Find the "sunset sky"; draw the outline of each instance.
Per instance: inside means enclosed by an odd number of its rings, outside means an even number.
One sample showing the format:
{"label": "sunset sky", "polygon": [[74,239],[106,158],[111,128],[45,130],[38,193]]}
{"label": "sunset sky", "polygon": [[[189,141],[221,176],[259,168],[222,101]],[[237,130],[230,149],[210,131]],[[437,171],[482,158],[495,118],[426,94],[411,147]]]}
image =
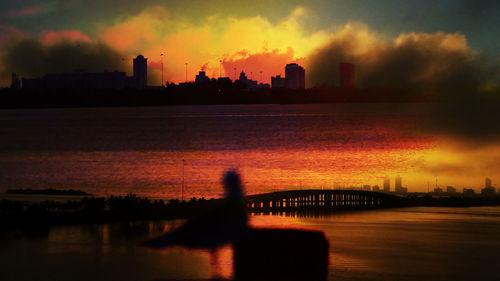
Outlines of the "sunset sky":
{"label": "sunset sky", "polygon": [[390,0],[374,1],[366,0],[344,1],[224,1],[164,1],[156,0],[134,1],[130,0],[8,1],[0,2],[0,87],[10,84],[10,74],[13,70],[23,77],[39,76],[49,72],[71,71],[82,68],[89,71],[118,70],[131,72],[131,58],[141,53],[151,60],[150,84],[159,83],[160,71],[154,69],[163,52],[166,81],[180,82],[185,80],[185,62],[188,62],[189,80],[201,69],[206,69],[208,76],[218,76],[220,59],[222,62],[222,75],[233,78],[235,67],[238,73],[243,70],[258,81],[262,70],[263,82],[269,82],[270,75],[283,74],[285,63],[297,62],[306,66],[308,87],[323,84],[334,84],[339,61],[346,60],[355,63],[357,70],[357,85],[362,86],[387,86],[393,79],[391,75],[397,73],[398,86],[430,85],[447,86],[460,82],[467,86],[484,86],[498,84],[498,58],[497,49],[500,39],[497,35],[500,6],[497,1],[410,1]]}

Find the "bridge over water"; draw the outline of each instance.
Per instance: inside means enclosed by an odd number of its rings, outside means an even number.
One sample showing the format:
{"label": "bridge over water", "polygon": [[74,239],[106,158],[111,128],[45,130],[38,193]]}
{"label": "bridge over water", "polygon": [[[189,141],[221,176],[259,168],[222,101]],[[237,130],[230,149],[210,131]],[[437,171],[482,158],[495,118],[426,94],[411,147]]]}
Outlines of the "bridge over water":
{"label": "bridge over water", "polygon": [[365,209],[395,207],[408,205],[407,198],[392,194],[378,192],[355,190],[293,190],[291,191],[284,191],[252,195],[246,196],[246,202],[248,211],[253,213],[270,212],[290,212],[306,210],[325,210],[358,209]]}

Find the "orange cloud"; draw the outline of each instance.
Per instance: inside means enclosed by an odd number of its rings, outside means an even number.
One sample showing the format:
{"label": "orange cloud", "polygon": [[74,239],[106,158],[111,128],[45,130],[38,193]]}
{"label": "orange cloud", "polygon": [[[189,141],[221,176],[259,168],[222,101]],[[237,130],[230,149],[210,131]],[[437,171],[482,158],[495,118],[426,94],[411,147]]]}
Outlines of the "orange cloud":
{"label": "orange cloud", "polygon": [[[263,78],[269,81],[270,76],[282,72],[285,64],[306,57],[310,52],[328,41],[330,35],[329,31],[304,32],[300,23],[302,19],[309,16],[309,11],[301,7],[296,8],[288,16],[278,23],[272,23],[267,19],[259,16],[244,18],[236,18],[214,15],[205,19],[202,25],[196,25],[178,18],[173,18],[164,7],[151,7],[134,16],[123,18],[111,26],[102,28],[99,33],[99,39],[127,55],[130,59],[140,53],[153,60],[159,60],[160,54],[164,54],[164,66],[166,81],[180,82],[185,80],[186,63],[188,63],[188,80],[194,79],[194,75],[201,69],[205,69],[209,76],[219,76],[220,60],[224,60],[222,75],[233,77],[233,67],[240,68],[244,66],[248,72],[259,73],[263,70]],[[151,81],[159,81],[159,74],[152,73]],[[256,73],[254,79],[260,78]],[[270,65],[276,63],[275,67]]]}
{"label": "orange cloud", "polygon": [[160,61],[150,61],[149,60],[148,65],[150,69],[154,69],[161,70],[162,68],[162,64],[164,64]]}
{"label": "orange cloud", "polygon": [[40,37],[45,44],[52,44],[58,42],[62,40],[77,41],[90,41],[90,37],[85,34],[77,30],[64,30],[62,31],[46,31],[42,32]]}
{"label": "orange cloud", "polygon": [[[278,49],[251,54],[245,51],[238,52],[223,60],[223,64],[224,72],[233,79],[234,77],[238,78],[240,72],[244,70],[248,77],[263,83],[270,83],[271,76],[274,76],[280,74],[284,77],[284,69],[286,64],[293,62],[303,65],[305,60],[304,58],[295,58],[293,49],[289,47],[285,53],[281,53]],[[262,81],[260,77],[262,71]]]}

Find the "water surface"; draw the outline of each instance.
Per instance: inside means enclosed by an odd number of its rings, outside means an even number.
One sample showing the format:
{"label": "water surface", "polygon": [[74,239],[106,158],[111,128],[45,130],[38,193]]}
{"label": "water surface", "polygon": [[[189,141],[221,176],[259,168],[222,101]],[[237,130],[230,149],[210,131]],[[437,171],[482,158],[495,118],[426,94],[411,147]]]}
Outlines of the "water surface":
{"label": "water surface", "polygon": [[[419,207],[409,208],[343,213],[329,216],[308,218],[273,216],[255,216],[251,218],[252,225],[259,227],[303,228],[323,230],[330,242],[330,255],[329,280],[499,280],[498,259],[500,248],[500,207],[444,208]],[[174,248],[163,251],[152,251],[138,247],[137,243],[144,239],[176,227],[181,222],[168,222],[164,221],[76,226],[55,226],[36,234],[13,230],[0,232],[0,262],[3,266],[0,272],[0,280],[140,280],[209,278],[211,273],[209,255],[205,252]],[[222,273],[228,278],[231,273],[231,249],[224,249],[221,254]]]}
{"label": "water surface", "polygon": [[141,196],[168,198],[181,197],[181,190],[184,183],[186,197],[217,197],[221,195],[220,178],[224,170],[237,167],[243,176],[248,194],[288,189],[346,187],[364,184],[381,185],[385,175],[402,174],[405,185],[416,190],[424,185],[418,165],[424,155],[435,149],[435,138],[417,130],[416,124],[420,111],[404,111],[397,105],[249,105],[122,108],[1,110],[0,118],[0,191],[10,188],[77,188],[100,195],[136,193]]}

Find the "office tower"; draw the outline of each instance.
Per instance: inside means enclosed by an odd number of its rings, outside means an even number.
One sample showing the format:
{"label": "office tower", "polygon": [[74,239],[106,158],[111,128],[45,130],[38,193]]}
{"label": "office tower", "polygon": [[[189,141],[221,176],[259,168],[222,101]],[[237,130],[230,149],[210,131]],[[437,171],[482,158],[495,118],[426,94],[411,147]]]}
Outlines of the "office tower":
{"label": "office tower", "polygon": [[287,88],[294,89],[305,89],[305,69],[299,65],[295,63],[290,63],[292,64],[287,64],[285,68],[285,75],[287,86]]}
{"label": "office tower", "polygon": [[395,191],[397,192],[401,192],[402,190],[402,178],[398,175],[397,177],[396,175],[395,182]]}
{"label": "office tower", "polygon": [[390,179],[387,175],[384,179],[383,191],[386,192],[390,192]]}
{"label": "office tower", "polygon": [[134,59],[133,60],[133,75],[135,83],[135,87],[140,88],[145,88],[147,85],[147,59],[146,57],[145,59],[143,55],[139,55]]}

